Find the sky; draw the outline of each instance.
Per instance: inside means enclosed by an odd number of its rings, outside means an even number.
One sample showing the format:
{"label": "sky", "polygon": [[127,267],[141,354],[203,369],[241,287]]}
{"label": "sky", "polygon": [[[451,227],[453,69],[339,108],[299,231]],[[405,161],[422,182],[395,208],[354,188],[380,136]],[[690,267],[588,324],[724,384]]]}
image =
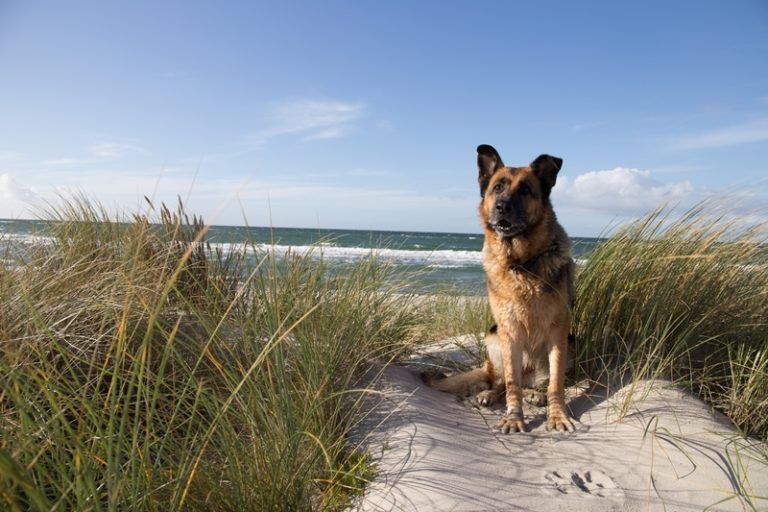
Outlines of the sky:
{"label": "sky", "polygon": [[710,195],[731,194],[745,217],[768,203],[768,1],[623,2],[458,2],[342,2],[22,1],[0,0],[0,218],[35,218],[44,206],[79,193],[96,200],[116,214],[146,210],[144,197],[173,204],[180,198],[212,224],[425,231],[479,232],[476,145],[494,144],[508,165],[525,165],[544,152],[564,159],[552,199],[560,221],[572,236],[593,236],[665,203],[685,208]]}

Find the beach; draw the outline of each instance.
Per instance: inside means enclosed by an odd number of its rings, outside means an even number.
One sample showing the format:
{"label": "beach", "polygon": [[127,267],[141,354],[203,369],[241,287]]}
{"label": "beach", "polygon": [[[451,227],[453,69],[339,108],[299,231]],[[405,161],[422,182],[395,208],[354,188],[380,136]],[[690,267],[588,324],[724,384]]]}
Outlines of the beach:
{"label": "beach", "polygon": [[574,434],[544,431],[545,408],[525,406],[530,432],[502,435],[494,427],[503,412],[427,388],[418,376],[422,370],[463,371],[483,362],[483,334],[494,321],[484,291],[479,237],[473,234],[362,232],[207,226],[164,208],[156,217],[117,221],[94,214],[88,204],[67,203],[54,221],[3,222],[0,276],[0,371],[3,392],[0,447],[0,504],[11,510],[49,510],[58,501],[75,510],[96,499],[110,507],[180,510],[483,510],[765,510],[768,484],[765,324],[767,275],[763,242],[747,233],[737,244],[726,226],[682,219],[661,237],[653,214],[578,253],[577,300],[572,313],[573,343],[565,398],[577,424]]}
{"label": "beach", "polygon": [[310,2],[0,1],[0,282],[0,512],[213,512],[768,511],[768,2],[523,2]]}
{"label": "beach", "polygon": [[[382,392],[375,413],[368,417],[358,433],[375,460],[377,473],[355,509],[362,511],[412,511],[435,510],[456,511],[571,510],[575,511],[712,510],[762,510],[768,507],[768,445],[741,437],[728,419],[695,397],[666,381],[639,381],[614,390],[568,388],[568,407],[577,422],[574,433],[547,432],[544,427],[545,409],[526,404],[529,432],[503,435],[494,425],[503,416],[503,407],[487,408],[426,387],[417,373],[425,359],[422,353],[407,364],[388,368],[377,389]],[[428,359],[466,359],[466,338],[459,338],[427,348]]]}

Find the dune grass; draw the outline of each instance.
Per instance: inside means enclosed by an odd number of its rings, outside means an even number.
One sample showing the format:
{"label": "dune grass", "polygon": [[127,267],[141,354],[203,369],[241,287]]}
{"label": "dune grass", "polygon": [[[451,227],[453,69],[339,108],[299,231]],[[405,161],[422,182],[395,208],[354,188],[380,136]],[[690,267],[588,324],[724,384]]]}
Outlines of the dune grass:
{"label": "dune grass", "polygon": [[574,313],[574,327],[577,339],[577,372],[609,385],[638,379],[668,379],[686,387],[729,416],[744,431],[768,441],[768,356],[765,351],[768,340],[768,250],[765,224],[746,227],[718,202],[705,201],[679,217],[672,218],[669,209],[659,210],[622,228],[592,252],[577,276],[577,298]]}
{"label": "dune grass", "polygon": [[[474,333],[478,347],[492,319],[486,299],[447,294],[417,298],[402,292],[391,269],[371,256],[339,273],[311,254],[277,258],[249,244],[226,254],[205,242],[206,228],[200,219],[163,207],[115,221],[95,203],[78,198],[48,212],[51,243],[15,248],[5,258],[17,258],[16,266],[0,268],[0,510],[343,510],[375,471],[368,456],[349,443],[349,433],[364,412],[372,361],[386,362],[424,341]],[[679,218],[660,210],[622,228],[592,252],[578,272],[574,327],[577,339],[573,375],[612,387],[647,379],[669,379],[695,392],[730,417],[745,432],[768,441],[768,265],[764,225],[745,230],[706,202]]]}
{"label": "dune grass", "polygon": [[[768,442],[768,248],[766,237],[768,226],[764,224],[747,227],[722,204],[710,200],[702,203],[679,217],[670,209],[655,211],[619,229],[598,246],[577,269],[573,328],[576,338],[572,378],[589,380],[613,389],[646,379],[670,380],[694,392],[725,414],[744,432]],[[438,296],[433,299],[427,309],[440,336],[447,337],[471,333],[479,336],[492,321],[486,300]],[[634,397],[630,392],[623,405],[626,410]]]}
{"label": "dune grass", "polygon": [[345,438],[360,414],[365,391],[359,387],[373,359],[388,361],[409,341],[419,320],[408,295],[398,294],[390,269],[370,257],[339,276],[310,255],[279,259],[248,246],[226,255],[204,243],[206,229],[201,220],[167,208],[115,221],[95,203],[79,199],[50,211],[52,242],[19,251],[24,256],[14,268],[0,268],[0,510],[335,510],[344,508],[373,472],[368,456],[347,445]]}

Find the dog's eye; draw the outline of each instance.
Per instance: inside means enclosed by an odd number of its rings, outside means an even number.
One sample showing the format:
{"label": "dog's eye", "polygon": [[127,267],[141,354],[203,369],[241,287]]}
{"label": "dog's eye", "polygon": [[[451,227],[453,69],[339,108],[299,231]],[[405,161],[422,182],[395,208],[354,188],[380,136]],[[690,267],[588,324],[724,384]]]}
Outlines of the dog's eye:
{"label": "dog's eye", "polygon": [[499,192],[501,191],[503,187],[502,183],[498,182],[494,185],[493,190],[495,192]]}

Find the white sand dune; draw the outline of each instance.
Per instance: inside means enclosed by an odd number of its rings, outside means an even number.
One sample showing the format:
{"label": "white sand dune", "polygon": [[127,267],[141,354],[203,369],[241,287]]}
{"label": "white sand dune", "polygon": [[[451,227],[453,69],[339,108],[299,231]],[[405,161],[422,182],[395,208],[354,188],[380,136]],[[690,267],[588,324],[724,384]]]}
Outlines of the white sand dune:
{"label": "white sand dune", "polygon": [[[609,396],[577,396],[568,402],[575,417],[580,420],[576,432],[568,434],[545,431],[545,409],[528,408],[529,433],[502,435],[493,428],[504,410],[481,408],[424,386],[414,368],[394,366],[387,369],[379,386],[383,394],[375,413],[360,426],[367,433],[366,444],[376,460],[377,475],[356,507],[361,511],[381,511],[622,510],[768,510],[768,451],[765,445],[740,437],[725,417],[714,412],[700,400],[663,382],[646,382],[635,388],[626,387]],[[635,393],[628,412],[621,417],[620,410],[627,393]]]}

